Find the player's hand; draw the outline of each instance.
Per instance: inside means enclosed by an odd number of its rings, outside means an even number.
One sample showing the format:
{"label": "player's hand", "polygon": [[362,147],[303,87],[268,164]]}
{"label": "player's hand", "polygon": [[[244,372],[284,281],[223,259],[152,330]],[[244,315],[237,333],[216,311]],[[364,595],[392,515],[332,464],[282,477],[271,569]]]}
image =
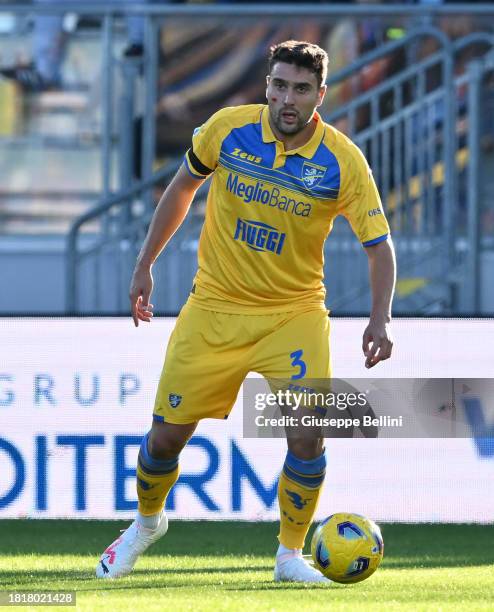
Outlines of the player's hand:
{"label": "player's hand", "polygon": [[129,294],[132,316],[136,327],[138,327],[140,321],[151,322],[153,315],[153,305],[149,303],[153,287],[153,279],[150,267],[137,265],[134,271],[131,282]]}
{"label": "player's hand", "polygon": [[365,363],[365,368],[372,368],[379,362],[390,358],[392,351],[393,343],[388,322],[384,321],[375,321],[371,319],[363,335],[362,349],[366,358]]}

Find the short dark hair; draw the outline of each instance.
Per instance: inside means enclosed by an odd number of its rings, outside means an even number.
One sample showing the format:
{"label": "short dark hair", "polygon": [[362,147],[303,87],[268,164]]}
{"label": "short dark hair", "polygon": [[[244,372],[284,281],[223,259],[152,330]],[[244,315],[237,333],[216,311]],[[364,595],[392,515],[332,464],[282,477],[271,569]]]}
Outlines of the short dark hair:
{"label": "short dark hair", "polygon": [[326,82],[328,67],[328,57],[326,52],[316,44],[302,41],[289,40],[270,47],[270,54],[268,60],[268,69],[270,74],[276,63],[281,62],[295,65],[299,67],[308,69],[315,74],[319,87]]}

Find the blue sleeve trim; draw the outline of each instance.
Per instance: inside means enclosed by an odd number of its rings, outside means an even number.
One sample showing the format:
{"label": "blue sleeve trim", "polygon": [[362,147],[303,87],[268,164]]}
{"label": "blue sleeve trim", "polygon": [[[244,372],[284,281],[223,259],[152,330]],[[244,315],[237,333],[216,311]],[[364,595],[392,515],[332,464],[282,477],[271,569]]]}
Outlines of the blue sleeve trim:
{"label": "blue sleeve trim", "polygon": [[196,174],[190,169],[187,158],[188,157],[184,156],[184,165],[186,169],[190,176],[197,180],[204,180],[208,177],[207,176],[203,176]]}
{"label": "blue sleeve trim", "polygon": [[379,243],[386,240],[388,238],[388,234],[385,234],[381,236],[372,240],[364,242],[361,244],[365,247],[368,247]]}

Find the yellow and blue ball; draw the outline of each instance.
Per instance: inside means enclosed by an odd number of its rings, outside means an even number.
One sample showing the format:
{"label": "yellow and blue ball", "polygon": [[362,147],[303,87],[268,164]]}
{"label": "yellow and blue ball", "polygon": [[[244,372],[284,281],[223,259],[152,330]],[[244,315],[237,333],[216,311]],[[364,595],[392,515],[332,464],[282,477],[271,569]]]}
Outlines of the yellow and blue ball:
{"label": "yellow and blue ball", "polygon": [[361,515],[349,513],[338,513],[330,516],[321,522],[314,533],[311,544],[311,551],[315,566],[326,577],[336,582],[343,583],[355,583],[366,579],[376,571],[383,557],[384,548],[383,539],[379,527],[371,520]]}

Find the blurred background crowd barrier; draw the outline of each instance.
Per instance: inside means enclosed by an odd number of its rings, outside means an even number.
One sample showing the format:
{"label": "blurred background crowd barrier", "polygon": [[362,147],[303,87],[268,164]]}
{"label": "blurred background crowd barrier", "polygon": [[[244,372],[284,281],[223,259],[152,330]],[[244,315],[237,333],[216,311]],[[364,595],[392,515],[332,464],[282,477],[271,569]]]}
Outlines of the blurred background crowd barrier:
{"label": "blurred background crowd barrier", "polygon": [[[330,57],[329,90],[320,114],[356,141],[371,164],[392,229],[398,256],[399,274],[394,312],[412,315],[490,315],[494,314],[494,87],[494,4],[376,4],[365,2],[338,4],[292,4],[121,2],[90,4],[72,1],[61,4],[39,0],[32,3],[0,4],[0,268],[1,272],[0,313],[127,313],[128,287],[133,264],[161,192],[181,162],[193,130],[221,107],[265,101],[266,56],[272,44],[291,38],[314,41],[326,49]],[[370,307],[366,257],[345,220],[338,219],[326,247],[327,306],[336,314],[360,314]],[[176,314],[187,297],[196,267],[196,252],[209,183],[200,190],[187,219],[155,266],[156,292],[153,300],[159,313]]]}

